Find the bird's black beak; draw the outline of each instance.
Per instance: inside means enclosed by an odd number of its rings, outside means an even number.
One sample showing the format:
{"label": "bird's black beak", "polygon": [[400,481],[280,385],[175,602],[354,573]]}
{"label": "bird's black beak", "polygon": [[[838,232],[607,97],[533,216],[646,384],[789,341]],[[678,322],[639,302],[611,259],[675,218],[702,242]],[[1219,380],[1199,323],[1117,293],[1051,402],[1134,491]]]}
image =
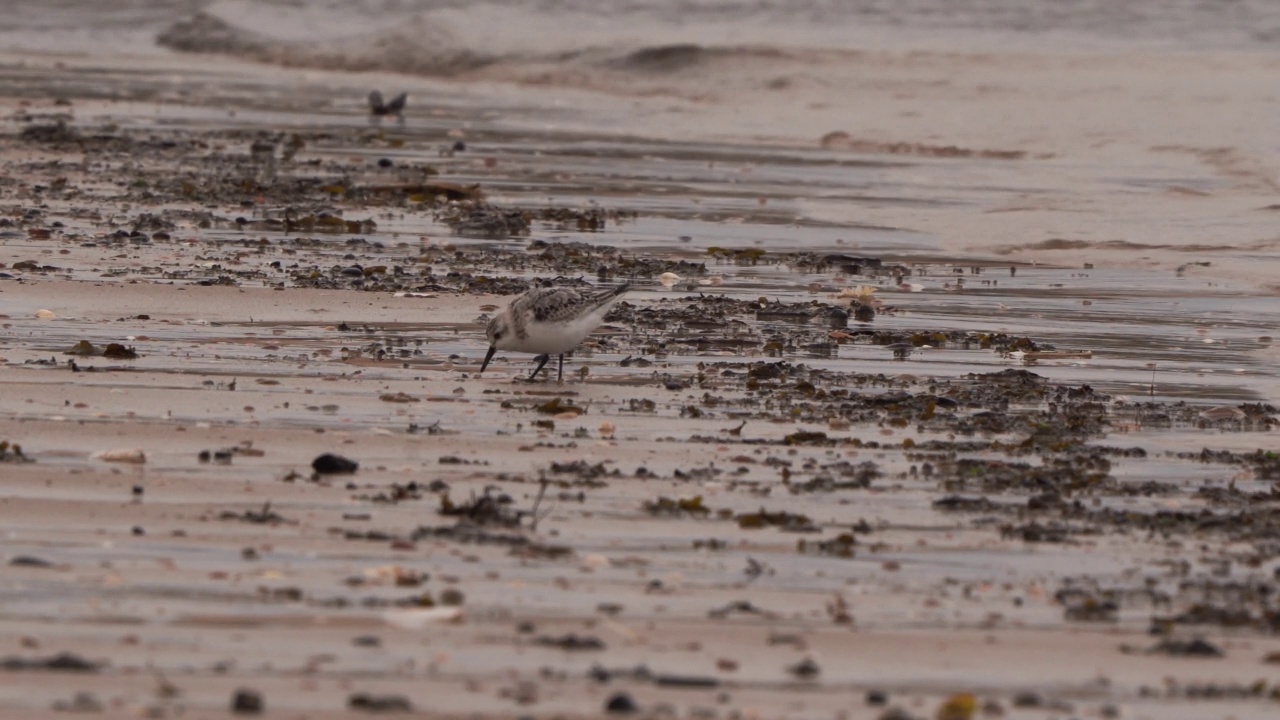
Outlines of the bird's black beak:
{"label": "bird's black beak", "polygon": [[483,373],[489,363],[496,352],[496,346],[491,346],[488,350],[481,367],[480,373]]}

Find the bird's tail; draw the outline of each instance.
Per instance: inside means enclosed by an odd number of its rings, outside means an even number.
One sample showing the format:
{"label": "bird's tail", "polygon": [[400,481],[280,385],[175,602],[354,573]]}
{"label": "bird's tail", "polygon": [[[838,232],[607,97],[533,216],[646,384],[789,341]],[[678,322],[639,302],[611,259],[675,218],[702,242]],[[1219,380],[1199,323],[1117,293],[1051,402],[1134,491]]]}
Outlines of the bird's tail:
{"label": "bird's tail", "polygon": [[592,306],[596,308],[601,308],[609,305],[618,297],[632,288],[632,284],[624,283],[618,286],[600,291],[592,296],[591,301]]}

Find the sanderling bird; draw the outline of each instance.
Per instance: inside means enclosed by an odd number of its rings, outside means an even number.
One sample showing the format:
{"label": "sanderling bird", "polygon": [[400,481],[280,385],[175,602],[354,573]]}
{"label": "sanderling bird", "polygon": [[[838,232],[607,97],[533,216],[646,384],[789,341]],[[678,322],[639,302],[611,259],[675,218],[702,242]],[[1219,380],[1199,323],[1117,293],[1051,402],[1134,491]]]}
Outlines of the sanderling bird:
{"label": "sanderling bird", "polygon": [[537,354],[538,365],[527,380],[532,381],[548,362],[551,355],[559,355],[559,380],[563,380],[564,354],[579,345],[601,322],[614,302],[631,287],[627,283],[614,288],[595,291],[585,291],[564,287],[535,288],[515,298],[507,308],[491,320],[485,332],[491,344],[480,369],[482,374],[498,349]]}

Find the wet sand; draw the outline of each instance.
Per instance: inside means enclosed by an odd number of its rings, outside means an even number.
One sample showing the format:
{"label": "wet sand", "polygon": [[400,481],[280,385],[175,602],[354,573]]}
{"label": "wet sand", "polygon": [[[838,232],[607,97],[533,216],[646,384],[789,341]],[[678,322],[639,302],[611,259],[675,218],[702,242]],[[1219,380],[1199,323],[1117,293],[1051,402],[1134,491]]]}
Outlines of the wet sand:
{"label": "wet sand", "polygon": [[[438,717],[595,717],[622,692],[646,715],[690,718],[1269,717],[1277,708],[1276,483],[1274,317],[1270,290],[1217,271],[1257,237],[1224,239],[1232,249],[1112,247],[1124,260],[1018,232],[971,246],[941,234],[952,220],[974,239],[998,206],[1016,209],[1027,172],[1050,178],[1054,162],[924,151],[947,146],[1028,152],[1031,140],[901,128],[898,136],[766,141],[691,139],[673,122],[669,138],[585,130],[573,120],[589,89],[562,106],[537,105],[535,90],[440,84],[432,99],[411,100],[410,121],[369,126],[358,89],[395,78],[225,67],[161,82],[123,70],[59,72],[59,105],[43,89],[51,70],[40,62],[8,67],[0,261],[0,421],[4,581],[0,585],[0,707],[32,718],[80,707],[123,716],[220,716],[240,687],[261,693],[269,717],[347,717],[379,706]],[[538,276],[576,285],[599,280],[641,284],[566,368],[566,383],[520,383],[530,358],[507,352],[482,376],[483,318]],[[1130,222],[1157,221],[1152,196],[1118,200],[1087,184],[1086,202],[1122,208]],[[875,321],[832,323],[859,286],[875,288]],[[312,476],[311,461],[326,452],[358,461],[356,474]],[[137,358],[66,354],[82,341],[136,350]],[[1008,180],[970,201],[948,193],[1004,172]],[[1241,205],[1272,191],[1248,184],[1212,190]],[[1084,132],[1048,149],[1056,158],[1088,156]],[[939,66],[925,58],[896,67],[925,84]],[[938,715],[948,697],[972,692],[977,708]],[[1113,239],[1102,211],[1090,217],[1089,243]],[[102,454],[137,449],[146,462],[111,462]],[[970,101],[932,97],[940,115]],[[709,102],[704,122],[730,111]],[[890,343],[916,348],[895,360]]]}

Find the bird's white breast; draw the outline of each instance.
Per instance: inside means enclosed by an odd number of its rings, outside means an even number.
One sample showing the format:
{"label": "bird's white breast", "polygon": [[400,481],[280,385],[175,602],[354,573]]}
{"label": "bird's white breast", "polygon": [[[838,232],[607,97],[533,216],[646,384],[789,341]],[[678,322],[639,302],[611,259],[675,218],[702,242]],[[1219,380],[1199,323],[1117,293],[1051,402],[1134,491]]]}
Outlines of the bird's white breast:
{"label": "bird's white breast", "polygon": [[526,336],[521,338],[513,331],[497,344],[500,349],[527,353],[556,355],[567,352],[578,346],[602,321],[607,311],[608,305],[586,314],[561,320],[538,322],[529,317],[525,325]]}

